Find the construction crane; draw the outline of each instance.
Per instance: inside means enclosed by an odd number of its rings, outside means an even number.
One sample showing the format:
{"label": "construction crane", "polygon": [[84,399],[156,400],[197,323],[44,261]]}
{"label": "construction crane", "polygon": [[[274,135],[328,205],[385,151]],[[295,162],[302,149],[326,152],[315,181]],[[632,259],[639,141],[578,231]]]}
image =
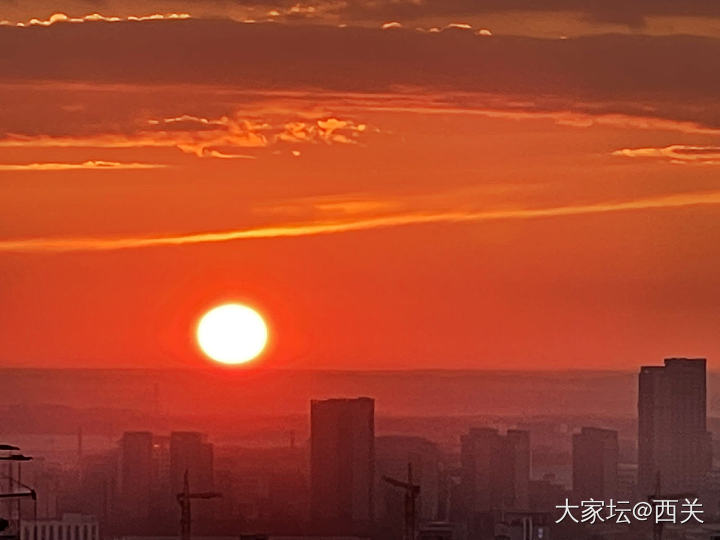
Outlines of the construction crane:
{"label": "construction crane", "polygon": [[382,477],[385,482],[393,486],[404,490],[404,540],[415,540],[416,536],[416,502],[420,492],[420,486],[413,483],[412,464],[408,462],[408,474],[407,481],[402,481],[386,476]]}
{"label": "construction crane", "polygon": [[[4,531],[10,527],[12,521],[17,529],[17,536],[20,536],[22,518],[21,505],[22,498],[29,498],[33,501],[34,507],[34,519],[37,519],[37,495],[35,490],[21,481],[21,464],[32,460],[34,458],[19,453],[20,448],[16,446],[8,444],[0,444],[0,451],[4,455],[0,455],[0,461],[8,462],[8,474],[0,476],[3,480],[7,480],[9,492],[0,493],[0,500],[17,500],[16,515],[15,519],[0,519],[0,531]],[[17,478],[13,473],[13,462],[17,463]],[[17,491],[18,487],[26,491]],[[11,513],[8,505],[7,510]]]}
{"label": "construction crane", "polygon": [[221,493],[213,492],[206,492],[190,493],[188,471],[186,470],[184,474],[184,478],[183,491],[175,496],[181,508],[180,535],[180,540],[191,540],[191,526],[192,522],[191,513],[191,499],[210,499],[222,497]]}

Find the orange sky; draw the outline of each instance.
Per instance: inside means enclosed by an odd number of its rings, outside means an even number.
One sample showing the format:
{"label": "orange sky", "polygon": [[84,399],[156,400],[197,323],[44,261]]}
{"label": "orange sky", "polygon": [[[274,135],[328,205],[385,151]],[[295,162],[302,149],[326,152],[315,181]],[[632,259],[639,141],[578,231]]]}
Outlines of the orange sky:
{"label": "orange sky", "polygon": [[530,1],[445,2],[367,4],[204,2],[103,2],[101,11],[73,1],[0,5],[0,49],[14,54],[0,56],[0,360],[3,366],[206,366],[192,342],[192,328],[202,311],[224,300],[246,301],[268,317],[274,341],[261,363],[266,367],[551,369],[558,368],[628,368],[676,354],[714,358],[720,351],[720,219],[720,34],[720,8],[691,0],[680,9],[663,0],[637,3],[632,12],[612,1],[599,13],[593,2],[554,0],[541,9]]}

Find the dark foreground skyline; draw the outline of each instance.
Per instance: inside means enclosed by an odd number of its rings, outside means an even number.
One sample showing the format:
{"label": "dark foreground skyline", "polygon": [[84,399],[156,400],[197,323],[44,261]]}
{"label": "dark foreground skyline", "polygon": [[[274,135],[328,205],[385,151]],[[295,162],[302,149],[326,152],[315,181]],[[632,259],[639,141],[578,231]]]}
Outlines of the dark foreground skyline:
{"label": "dark foreground skyline", "polygon": [[[51,431],[61,418],[47,418],[46,432],[29,432],[47,410],[40,406],[8,406],[3,437],[10,437],[35,459],[23,466],[23,479],[38,489],[37,505],[20,505],[24,539],[32,540],[34,526],[61,530],[87,527],[88,539],[135,536],[172,537],[180,526],[183,538],[190,538],[190,507],[176,502],[193,497],[192,526],[197,535],[226,536],[249,534],[315,537],[348,536],[378,540],[419,539],[470,540],[507,540],[532,531],[521,540],[574,540],[594,538],[598,522],[558,522],[563,503],[579,510],[589,499],[609,507],[610,516],[598,523],[617,540],[650,539],[659,529],[641,518],[628,523],[613,520],[612,509],[624,505],[648,505],[647,500],[670,498],[680,507],[697,509],[693,523],[683,528],[668,525],[681,540],[695,540],[695,529],[720,518],[719,473],[712,434],[720,432],[720,423],[707,418],[705,359],[672,358],[643,368],[632,376],[641,396],[632,417],[581,413],[574,409],[552,416],[534,412],[496,417],[479,408],[471,415],[394,417],[378,413],[382,402],[374,396],[363,397],[358,387],[353,395],[306,401],[303,415],[254,418],[237,414],[230,404],[225,425],[200,418],[201,423],[190,426],[180,418],[141,410],[117,423],[121,409],[99,408],[88,410],[104,421],[105,432],[79,422],[77,433],[69,435]],[[520,402],[523,392],[505,379],[503,388]],[[20,450],[0,447],[0,458],[11,460]],[[18,514],[6,503],[5,510],[14,525]],[[64,407],[66,425],[79,421]],[[191,402],[198,396],[186,385],[186,398]],[[11,479],[20,474],[19,466],[7,469]],[[13,479],[6,487],[17,490],[24,485]],[[273,441],[265,436],[272,431],[282,436]],[[47,447],[30,446],[44,437]]]}

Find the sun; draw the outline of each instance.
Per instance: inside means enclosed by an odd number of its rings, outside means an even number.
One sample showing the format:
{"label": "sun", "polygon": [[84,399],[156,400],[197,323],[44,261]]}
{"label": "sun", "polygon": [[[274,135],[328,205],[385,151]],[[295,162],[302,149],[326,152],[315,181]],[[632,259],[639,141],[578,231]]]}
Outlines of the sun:
{"label": "sun", "polygon": [[268,338],[268,328],[262,316],[255,310],[245,305],[234,303],[217,306],[204,314],[197,325],[196,336],[199,347],[210,358],[218,362],[226,364],[241,364],[256,358],[265,348]]}

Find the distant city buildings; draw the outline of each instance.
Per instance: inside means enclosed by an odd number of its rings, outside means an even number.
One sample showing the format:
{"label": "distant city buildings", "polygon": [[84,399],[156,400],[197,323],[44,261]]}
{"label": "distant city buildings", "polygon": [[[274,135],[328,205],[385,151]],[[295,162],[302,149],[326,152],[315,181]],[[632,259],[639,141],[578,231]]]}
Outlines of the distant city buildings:
{"label": "distant city buildings", "polygon": [[[577,522],[564,529],[555,527],[555,512],[565,501],[644,501],[660,487],[660,496],[696,494],[704,505],[705,517],[720,517],[720,469],[711,470],[711,449],[706,416],[706,367],[703,359],[667,359],[664,366],[642,368],[639,378],[638,465],[635,461],[634,420],[628,417],[603,420],[611,429],[584,426],[576,416],[499,421],[489,420],[504,428],[466,427],[477,418],[448,421],[447,437],[430,440],[438,430],[437,420],[413,419],[383,419],[384,430],[402,434],[375,436],[375,400],[363,397],[311,401],[309,438],[294,436],[298,426],[270,427],[277,443],[266,446],[231,443],[215,448],[202,432],[177,430],[163,436],[147,431],[127,431],[102,453],[79,452],[79,459],[64,467],[36,459],[23,468],[22,479],[40,490],[38,499],[4,503],[21,540],[103,540],[107,538],[168,538],[180,528],[180,509],[175,496],[182,491],[186,472],[193,498],[191,515],[193,538],[260,540],[280,538],[458,540],[582,540],[598,532]],[[535,461],[535,478],[531,477],[531,456]],[[12,470],[20,478],[19,464]]]}
{"label": "distant city buildings", "polygon": [[710,435],[707,430],[706,359],[668,358],[663,366],[646,366],[641,368],[639,375],[638,416],[638,433],[639,497],[646,497],[656,491],[658,484],[662,493],[696,492],[711,468],[712,455]]}
{"label": "distant city buildings", "polygon": [[506,435],[501,435],[498,430],[489,428],[472,428],[461,440],[462,494],[467,513],[495,510],[528,509],[529,503],[530,460],[530,432],[517,430],[508,430]]}
{"label": "distant city buildings", "polygon": [[375,451],[374,400],[362,397],[355,399],[312,400],[311,406],[310,471],[311,501],[311,517],[316,524],[349,530],[372,523],[374,516]]}
{"label": "distant city buildings", "polygon": [[592,499],[605,501],[618,498],[618,472],[619,450],[618,435],[617,431],[584,426],[579,433],[573,435],[573,496],[579,501]]}

